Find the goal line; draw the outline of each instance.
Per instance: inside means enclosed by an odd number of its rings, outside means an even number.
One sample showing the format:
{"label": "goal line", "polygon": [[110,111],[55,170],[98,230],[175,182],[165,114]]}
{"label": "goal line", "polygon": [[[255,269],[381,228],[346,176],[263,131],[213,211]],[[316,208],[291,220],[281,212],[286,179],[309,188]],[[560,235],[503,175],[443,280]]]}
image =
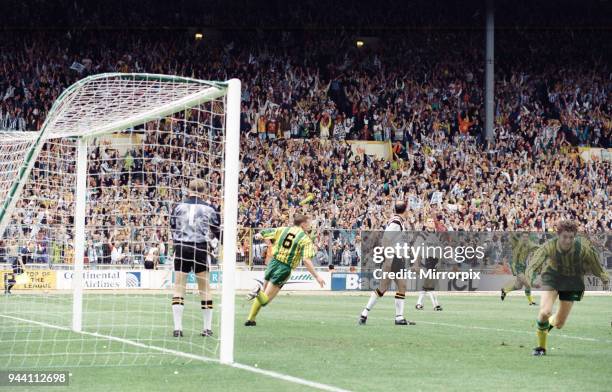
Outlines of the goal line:
{"label": "goal line", "polygon": [[211,362],[263,375],[280,380],[313,388],[319,390],[333,392],[349,392],[349,390],[344,389],[330,385],[312,381],[281,373],[235,362],[231,363],[223,363],[218,359],[184,352],[137,342],[131,340],[108,335],[84,331],[75,331],[70,328],[18,317],[0,314],[0,317],[12,320],[36,325],[47,328],[76,333],[97,338],[102,338],[133,346],[157,351],[167,354],[203,362]]}

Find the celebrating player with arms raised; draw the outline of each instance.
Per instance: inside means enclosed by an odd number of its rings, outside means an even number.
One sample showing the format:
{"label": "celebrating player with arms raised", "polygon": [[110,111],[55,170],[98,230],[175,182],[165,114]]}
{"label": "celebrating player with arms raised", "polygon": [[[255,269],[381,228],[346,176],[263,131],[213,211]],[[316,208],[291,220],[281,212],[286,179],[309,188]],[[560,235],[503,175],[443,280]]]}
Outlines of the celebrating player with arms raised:
{"label": "celebrating player with arms raised", "polygon": [[[567,320],[574,301],[580,301],[585,291],[584,274],[590,272],[601,279],[606,287],[609,281],[608,273],[602,268],[597,251],[589,241],[577,235],[577,224],[571,221],[561,221],[557,228],[557,237],[544,243],[533,255],[526,273],[528,277],[540,271],[543,289],[539,314],[537,320],[537,328],[538,346],[533,351],[533,356],[541,356],[546,354],[546,346],[547,336],[552,327],[562,328]],[[554,316],[552,310],[558,296],[560,303],[559,308]]]}
{"label": "celebrating player with arms raised", "polygon": [[255,319],[260,309],[274,299],[285,283],[290,277],[292,270],[298,266],[302,260],[311,275],[316,279],[320,286],[324,287],[325,282],[316,272],[311,260],[315,254],[315,249],[311,239],[306,233],[310,228],[310,220],[307,216],[297,213],[294,217],[294,225],[290,227],[283,227],[272,229],[264,230],[256,237],[266,239],[273,239],[272,257],[266,269],[264,278],[266,283],[262,286],[260,283],[248,296],[248,300],[254,300],[245,326],[256,326]]}

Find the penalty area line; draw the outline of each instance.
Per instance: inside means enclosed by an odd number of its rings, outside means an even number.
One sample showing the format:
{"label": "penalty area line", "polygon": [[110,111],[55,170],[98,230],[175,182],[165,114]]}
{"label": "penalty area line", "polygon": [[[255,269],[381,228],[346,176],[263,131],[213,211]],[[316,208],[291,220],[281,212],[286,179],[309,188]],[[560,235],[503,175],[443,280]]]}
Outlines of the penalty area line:
{"label": "penalty area line", "polygon": [[0,317],[17,321],[38,325],[43,327],[81,334],[83,335],[106,339],[119,342],[137,347],[149,349],[164,353],[186,358],[206,362],[211,362],[243,370],[288,382],[306,386],[323,391],[336,392],[350,392],[348,390],[329,385],[308,380],[276,372],[234,362],[229,364],[222,363],[217,359],[188,353],[176,350],[145,344],[122,338],[93,332],[79,331],[75,331],[70,328],[18,317],[0,314]]}

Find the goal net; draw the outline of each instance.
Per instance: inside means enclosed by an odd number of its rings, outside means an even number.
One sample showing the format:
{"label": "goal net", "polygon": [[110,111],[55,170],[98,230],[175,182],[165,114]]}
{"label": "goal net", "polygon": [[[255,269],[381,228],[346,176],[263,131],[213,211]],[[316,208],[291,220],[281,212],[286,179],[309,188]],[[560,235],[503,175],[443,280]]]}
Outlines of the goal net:
{"label": "goal net", "polygon": [[[37,368],[71,366],[114,366],[156,364],[179,361],[219,359],[223,362],[233,362],[234,299],[233,272],[235,268],[239,143],[240,81],[210,82],[187,78],[146,74],[103,74],[84,79],[67,89],[54,104],[40,132],[0,132],[0,283],[5,294],[0,299],[0,368]],[[189,197],[189,183],[198,178],[206,187],[199,197],[219,210],[222,245],[207,252],[208,271],[206,292],[200,290],[193,272],[188,275],[183,299],[182,337],[174,337],[173,303],[177,304],[175,288],[174,249],[170,223],[174,206]],[[212,306],[212,336],[202,336],[204,312]]]}

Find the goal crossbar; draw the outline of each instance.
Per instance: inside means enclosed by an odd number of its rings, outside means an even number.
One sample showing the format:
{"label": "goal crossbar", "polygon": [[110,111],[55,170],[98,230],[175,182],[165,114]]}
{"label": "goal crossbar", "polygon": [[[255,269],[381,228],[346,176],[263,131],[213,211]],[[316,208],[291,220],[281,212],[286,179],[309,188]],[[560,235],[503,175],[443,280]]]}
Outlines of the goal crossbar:
{"label": "goal crossbar", "polygon": [[[54,103],[27,154],[24,162],[0,207],[0,237],[3,235],[17,200],[35,161],[46,139],[62,137],[93,137],[125,129],[158,118],[171,114],[182,108],[199,104],[218,98],[224,94],[229,83],[208,81],[184,77],[157,74],[135,73],[103,73],[87,77],[73,84],[63,92]],[[125,82],[133,84],[133,90],[139,85],[154,82],[170,83],[174,86],[193,86],[193,88],[183,88],[183,94],[175,94],[165,100],[161,99],[155,107],[142,107],[132,113],[118,113],[122,117],[112,121],[103,121],[93,122],[91,118],[97,114],[91,112],[80,118],[75,118],[75,113],[69,109],[77,104],[79,99],[90,85],[111,80],[119,82],[118,86]],[[107,98],[116,100],[122,98],[110,91]],[[118,117],[107,111],[104,115],[111,118]],[[98,99],[94,94],[93,99]]]}

